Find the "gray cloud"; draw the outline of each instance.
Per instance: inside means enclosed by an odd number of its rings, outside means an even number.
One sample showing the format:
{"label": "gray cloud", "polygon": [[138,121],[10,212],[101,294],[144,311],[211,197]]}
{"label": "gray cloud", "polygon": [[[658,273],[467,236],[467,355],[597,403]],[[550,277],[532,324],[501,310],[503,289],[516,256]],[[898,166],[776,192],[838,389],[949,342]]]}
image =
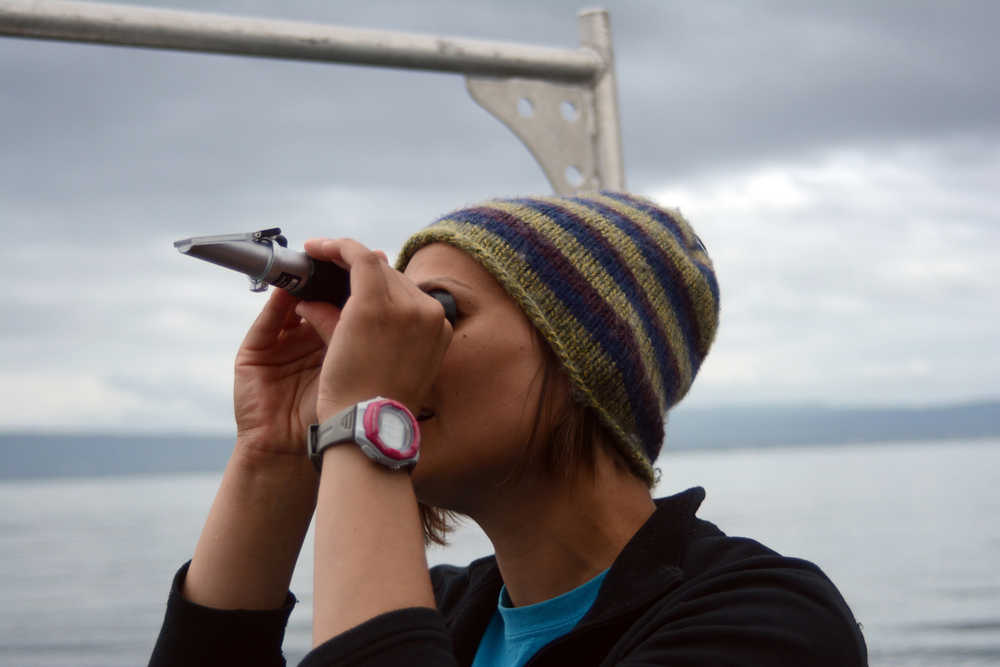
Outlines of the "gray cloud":
{"label": "gray cloud", "polygon": [[[694,168],[711,169],[726,161],[752,162],[843,143],[884,144],[915,137],[962,135],[997,136],[1000,86],[989,71],[1000,54],[986,27],[997,20],[998,7],[986,4],[838,3],[834,6],[811,3],[742,3],[706,8],[689,4],[660,5],[659,20],[646,22],[647,58],[633,57],[622,67],[624,126],[630,153],[640,171],[656,168],[656,149],[673,148],[661,154],[660,164],[682,174]],[[638,16],[628,16],[625,21],[643,20]],[[651,83],[662,88],[653,93]]]}
{"label": "gray cloud", "polygon": [[[770,166],[748,173],[722,173],[664,189],[661,198],[678,202],[699,221],[699,228],[716,260],[723,289],[723,315],[719,341],[696,388],[695,400],[817,400],[832,403],[953,400],[996,394],[996,340],[1000,340],[1000,313],[992,306],[1000,276],[994,257],[1000,242],[1000,216],[981,194],[978,182],[1000,172],[1000,151],[991,162],[965,163],[951,159],[948,150],[933,145],[890,153],[846,152]],[[965,186],[941,185],[956,176],[964,177]]]}
{"label": "gray cloud", "polygon": [[[503,176],[523,188],[538,180],[538,171],[504,129],[469,101],[457,76],[79,45],[3,40],[0,80],[13,94],[4,144],[18,150],[0,164],[11,191],[85,196],[96,189],[147,196],[155,191],[207,196],[236,182],[367,183],[447,183],[461,187]],[[1000,54],[985,29],[1000,10],[989,4],[915,5],[867,4],[748,3],[709,8],[649,2],[614,14],[627,161],[632,175],[683,173],[729,161],[753,161],[842,142],[886,142],[917,136],[996,132],[1000,86],[988,69]],[[264,2],[221,5],[225,10],[370,25],[572,45],[576,38],[572,3],[481,6],[460,18],[448,3],[405,9],[366,2],[365,9],[324,8],[314,3],[275,6]],[[441,159],[454,167],[445,173],[426,168]],[[31,160],[13,160],[30,150]]]}
{"label": "gray cloud", "polygon": [[[1000,17],[996,4],[762,2],[733,4],[636,2],[612,8],[626,165],[631,188],[683,206],[709,244],[723,278],[724,318],[718,344],[691,396],[694,402],[734,401],[752,392],[758,399],[901,402],[996,394],[997,312],[988,306],[999,282],[992,258],[1000,248],[994,193],[1000,170],[1000,85],[991,70],[1000,55],[992,30]],[[392,252],[412,230],[450,208],[496,194],[547,191],[541,172],[510,132],[472,102],[458,76],[1,38],[0,43],[0,228],[9,242],[0,247],[0,260],[14,278],[0,288],[7,312],[0,324],[0,389],[16,397],[0,415],[0,427],[29,424],[55,413],[66,424],[114,425],[140,418],[170,430],[172,415],[184,413],[198,426],[227,429],[231,356],[262,299],[245,291],[242,277],[178,256],[170,242],[186,236],[283,226],[295,245],[314,235],[349,235]],[[459,3],[185,2],[174,7],[562,46],[577,43],[575,3]],[[88,396],[74,405],[72,392]]]}

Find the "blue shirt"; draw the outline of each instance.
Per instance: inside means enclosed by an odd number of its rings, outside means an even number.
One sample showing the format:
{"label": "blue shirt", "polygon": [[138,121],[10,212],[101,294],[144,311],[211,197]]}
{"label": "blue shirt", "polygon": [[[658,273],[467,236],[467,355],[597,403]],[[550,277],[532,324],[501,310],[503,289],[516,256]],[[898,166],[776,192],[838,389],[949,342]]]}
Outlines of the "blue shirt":
{"label": "blue shirt", "polygon": [[501,590],[497,608],[480,642],[472,667],[521,667],[542,647],[569,632],[593,606],[608,569],[591,580],[572,590],[559,596],[536,604],[519,607],[513,607],[504,585]]}

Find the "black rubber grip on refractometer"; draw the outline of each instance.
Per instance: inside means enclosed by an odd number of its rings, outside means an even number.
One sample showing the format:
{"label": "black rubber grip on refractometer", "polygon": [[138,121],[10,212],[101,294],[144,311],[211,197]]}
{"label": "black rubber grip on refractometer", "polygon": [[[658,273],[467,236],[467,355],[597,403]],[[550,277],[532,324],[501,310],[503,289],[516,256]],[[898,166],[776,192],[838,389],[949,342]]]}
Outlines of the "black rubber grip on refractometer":
{"label": "black rubber grip on refractometer", "polygon": [[326,301],[342,308],[350,293],[349,272],[334,263],[312,260],[312,272],[305,284],[298,289],[290,292],[293,296],[306,301]]}

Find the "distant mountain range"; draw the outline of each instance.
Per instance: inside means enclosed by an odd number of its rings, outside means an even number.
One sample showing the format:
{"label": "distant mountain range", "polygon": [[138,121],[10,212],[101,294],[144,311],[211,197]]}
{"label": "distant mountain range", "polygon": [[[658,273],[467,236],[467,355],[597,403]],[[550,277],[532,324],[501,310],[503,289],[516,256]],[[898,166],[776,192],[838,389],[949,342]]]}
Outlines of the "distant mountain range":
{"label": "distant mountain range", "polygon": [[836,408],[817,405],[721,407],[706,409],[680,407],[670,415],[667,428],[666,447],[679,449],[698,448],[720,448],[844,444],[850,443],[956,439],[972,439],[1000,436],[1000,400],[918,407],[872,408]]}
{"label": "distant mountain range", "polygon": [[222,471],[234,444],[233,436],[155,435],[16,433],[0,434],[0,478],[71,477],[111,476],[134,474]]}
{"label": "distant mountain range", "polygon": [[[1000,400],[955,405],[912,408],[835,408],[812,405],[784,406],[753,406],[679,409],[671,414],[667,428],[666,449],[746,448],[797,445],[825,445],[855,443],[1000,437]],[[16,433],[0,434],[0,479],[77,476],[108,476],[150,473],[221,472],[233,446],[233,436]]]}

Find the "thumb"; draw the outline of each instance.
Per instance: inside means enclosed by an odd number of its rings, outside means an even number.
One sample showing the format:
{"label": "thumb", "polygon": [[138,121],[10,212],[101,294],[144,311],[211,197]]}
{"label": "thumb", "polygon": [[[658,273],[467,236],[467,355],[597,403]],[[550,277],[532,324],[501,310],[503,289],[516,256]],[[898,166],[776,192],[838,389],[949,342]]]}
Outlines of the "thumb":
{"label": "thumb", "polygon": [[296,305],[295,312],[310,324],[327,346],[340,319],[341,311],[331,304],[320,301],[301,301]]}

